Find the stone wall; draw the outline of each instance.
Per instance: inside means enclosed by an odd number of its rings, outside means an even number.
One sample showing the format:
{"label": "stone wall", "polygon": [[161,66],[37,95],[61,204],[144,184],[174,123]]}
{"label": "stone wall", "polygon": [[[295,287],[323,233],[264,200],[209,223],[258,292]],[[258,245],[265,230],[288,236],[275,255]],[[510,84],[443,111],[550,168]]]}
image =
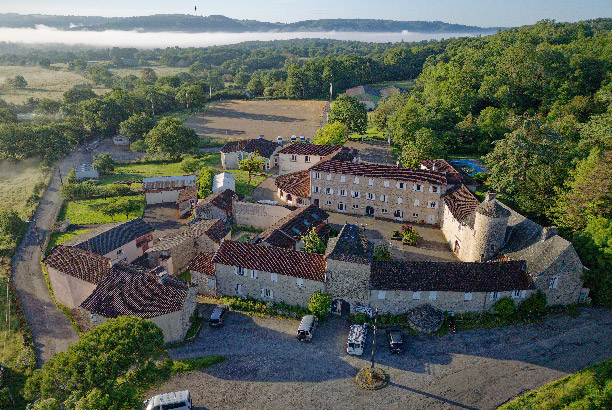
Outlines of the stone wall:
{"label": "stone wall", "polygon": [[196,249],[194,241],[192,238],[185,238],[184,240],[176,242],[170,249],[162,251],[151,251],[147,252],[148,256],[149,266],[154,267],[160,265],[160,258],[166,256],[170,256],[171,258],[167,260],[167,265],[165,265],[170,275],[177,275],[184,271],[189,263],[196,257]]}
{"label": "stone wall", "polygon": [[369,282],[371,267],[370,265],[327,259],[327,265],[326,282],[325,291],[334,299],[342,299],[354,306],[355,305],[367,306],[369,301]]}
{"label": "stone wall", "polygon": [[[234,267],[220,264],[215,264],[217,292],[220,294],[230,296],[243,296],[276,303],[283,302],[292,305],[299,305],[306,308],[311,295],[318,291],[322,291],[326,288],[323,282],[303,279],[303,286],[298,286],[296,277],[279,274],[276,275],[276,282],[272,282],[272,273],[261,271],[257,271],[257,277],[253,278],[250,270],[247,269],[244,276],[236,275]],[[273,291],[273,297],[268,297],[264,296],[263,289],[268,289]],[[241,285],[242,294],[236,294],[236,284]]]}
{"label": "stone wall", "polygon": [[[311,172],[311,202],[316,204],[317,199],[321,209],[337,212],[345,212],[350,214],[365,215],[367,207],[372,207],[374,211],[374,216],[379,217],[420,223],[437,224],[441,223],[443,206],[442,195],[446,189],[446,185],[432,185],[438,189],[436,193],[431,192],[433,186],[428,183],[419,183],[422,187],[422,191],[414,191],[415,183],[408,181],[398,181],[390,179],[359,177],[348,175]],[[332,194],[326,194],[325,188],[333,189]],[[341,211],[339,207],[340,203],[344,204],[345,210]],[[359,198],[352,197],[353,193],[359,192]],[[380,199],[384,194],[387,198],[386,202]],[[373,194],[373,199],[368,199],[368,193]],[[435,208],[430,208],[428,204],[435,203]],[[395,212],[400,210],[401,214],[396,217]],[[344,190],[345,196],[340,195],[340,190]],[[315,178],[318,173],[321,178]],[[373,185],[369,185],[371,178]],[[386,182],[389,187],[384,187]],[[341,182],[343,176],[345,182]],[[418,205],[414,204],[418,199]],[[402,182],[403,188],[399,187]]]}
{"label": "stone wall", "polygon": [[195,217],[201,219],[205,220],[220,219],[227,223],[227,216],[226,212],[210,204],[205,204],[195,208]]}
{"label": "stone wall", "polygon": [[277,187],[277,195],[279,198],[281,203],[284,203],[291,206],[305,207],[311,204],[310,197],[300,197],[289,193],[284,191]]}
{"label": "stone wall", "polygon": [[474,229],[475,234],[472,246],[472,252],[468,261],[472,261],[476,262],[487,261],[497,255],[503,244],[508,223],[508,218],[504,217],[496,218],[488,217],[476,211]]}
{"label": "stone wall", "polygon": [[83,302],[95,289],[97,285],[88,282],[77,278],[59,271],[54,268],[45,265],[56,301],[60,304],[72,309],[73,308],[78,308]]}
{"label": "stone wall", "polygon": [[238,226],[249,226],[260,229],[266,229],[277,222],[284,217],[290,214],[290,210],[281,206],[234,201],[233,206],[234,220]]}
{"label": "stone wall", "polygon": [[238,169],[238,165],[241,158],[239,160],[239,157],[238,152],[231,152],[229,153],[221,153],[221,163],[223,168],[226,169]]}
{"label": "stone wall", "polygon": [[213,296],[217,296],[216,285],[216,276],[211,276],[191,269],[191,282],[197,285],[197,293],[203,295]]}
{"label": "stone wall", "polygon": [[159,204],[164,203],[176,203],[179,195],[180,191],[179,189],[170,189],[166,190],[145,191],[145,197],[147,205]]}
{"label": "stone wall", "polygon": [[[573,247],[568,247],[549,267],[541,272],[536,276],[532,275],[536,287],[544,292],[547,296],[547,301],[549,305],[560,304],[570,304],[578,302],[583,283],[581,279],[582,273],[582,265]],[[555,289],[550,289],[551,280],[556,277],[557,279]]]}
{"label": "stone wall", "polygon": [[[311,167],[321,161],[321,156],[316,155],[312,155],[308,156],[310,160],[309,162],[306,162],[306,155],[284,154],[280,152],[278,161],[279,171],[279,175],[282,175],[309,169]],[[291,159],[294,155],[296,157],[296,161],[292,161]]]}
{"label": "stone wall", "polygon": [[136,244],[147,235],[152,236],[149,234],[147,234],[128,243],[103,255],[112,261],[112,263],[120,261],[127,263],[131,263],[138,258],[144,255],[144,251],[148,248],[148,245],[142,244],[140,247]]}
{"label": "stone wall", "polygon": [[442,229],[443,233],[455,255],[462,261],[469,261],[473,252],[474,230],[468,226],[459,222],[454,217],[447,207],[444,205]]}

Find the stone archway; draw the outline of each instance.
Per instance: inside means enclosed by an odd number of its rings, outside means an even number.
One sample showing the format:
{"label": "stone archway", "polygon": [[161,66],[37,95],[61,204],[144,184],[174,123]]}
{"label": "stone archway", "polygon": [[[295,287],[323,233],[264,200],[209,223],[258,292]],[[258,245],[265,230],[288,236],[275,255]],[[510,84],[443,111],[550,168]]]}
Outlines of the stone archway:
{"label": "stone archway", "polygon": [[348,316],[350,313],[350,304],[344,300],[342,299],[336,299],[332,301],[331,308],[332,313],[338,315],[344,316]]}

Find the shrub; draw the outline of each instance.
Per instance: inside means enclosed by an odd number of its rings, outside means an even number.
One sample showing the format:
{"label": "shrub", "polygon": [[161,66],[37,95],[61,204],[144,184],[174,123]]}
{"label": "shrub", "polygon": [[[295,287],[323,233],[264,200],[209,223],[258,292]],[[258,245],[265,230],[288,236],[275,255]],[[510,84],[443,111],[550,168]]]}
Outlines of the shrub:
{"label": "shrub", "polygon": [[96,169],[100,174],[105,175],[112,173],[114,169],[115,162],[108,153],[101,153],[94,157],[94,160],[92,165],[94,169]]}
{"label": "shrub", "polygon": [[179,164],[181,170],[186,173],[195,173],[200,167],[200,160],[196,158],[191,156],[187,156],[181,161],[180,166]]}
{"label": "shrub", "polygon": [[77,182],[75,168],[72,168],[67,177],[67,183],[72,184],[76,183]]}
{"label": "shrub", "polygon": [[374,260],[381,261],[390,261],[391,259],[391,255],[389,249],[386,244],[380,244],[375,247],[374,252]]}
{"label": "shrub", "polygon": [[146,152],[147,148],[147,146],[144,139],[140,139],[130,144],[130,150],[134,152]]}
{"label": "shrub", "polygon": [[419,236],[415,229],[411,226],[407,225],[403,225],[401,230],[401,234],[404,245],[405,244],[413,246],[416,246],[418,242]]}
{"label": "shrub", "polygon": [[212,194],[213,176],[214,175],[212,171],[209,167],[203,167],[199,172],[197,177],[198,189],[198,193],[200,198],[205,198]]}
{"label": "shrub", "polygon": [[495,313],[505,319],[511,319],[514,315],[516,311],[515,302],[510,298],[506,297],[499,300],[494,304],[492,308]]}
{"label": "shrub", "polygon": [[529,315],[527,316],[535,315],[539,315],[545,312],[547,304],[547,299],[545,294],[539,289],[537,292],[531,295],[520,304],[518,308],[518,312],[523,315]]}
{"label": "shrub", "polygon": [[308,306],[308,309],[315,315],[322,320],[326,317],[329,312],[331,305],[331,297],[325,292],[321,292],[317,291],[311,295]]}

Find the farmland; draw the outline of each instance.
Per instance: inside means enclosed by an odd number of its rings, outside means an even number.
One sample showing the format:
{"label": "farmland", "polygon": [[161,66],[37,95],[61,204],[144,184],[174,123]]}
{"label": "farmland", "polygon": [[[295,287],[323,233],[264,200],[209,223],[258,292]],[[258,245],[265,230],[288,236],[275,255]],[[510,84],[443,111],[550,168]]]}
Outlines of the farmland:
{"label": "farmland", "polygon": [[28,205],[27,200],[33,192],[36,184],[42,181],[45,185],[49,177],[40,169],[41,162],[36,159],[30,159],[16,162],[4,161],[0,161],[0,211],[11,210],[18,211],[22,217],[29,217],[29,213],[34,209],[33,205]]}

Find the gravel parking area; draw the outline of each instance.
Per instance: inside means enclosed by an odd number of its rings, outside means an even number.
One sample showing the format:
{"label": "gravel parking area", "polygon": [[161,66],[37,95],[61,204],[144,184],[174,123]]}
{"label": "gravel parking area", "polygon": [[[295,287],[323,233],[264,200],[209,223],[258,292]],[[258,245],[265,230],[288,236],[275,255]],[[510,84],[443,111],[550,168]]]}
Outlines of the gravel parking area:
{"label": "gravel parking area", "polygon": [[348,324],[344,319],[334,318],[320,325],[312,343],[300,343],[295,338],[298,320],[252,317],[231,311],[224,327],[217,329],[205,328],[195,343],[170,351],[175,359],[216,354],[228,355],[228,360],[205,370],[177,376],[154,390],[151,394],[186,389],[192,392],[194,404],[199,409],[286,409],[290,408],[345,409],[387,408],[394,409],[493,409],[514,397],[586,366],[611,357],[612,348],[612,311],[600,309],[582,309],[578,318],[556,317],[540,323],[493,329],[478,329],[439,337],[407,336],[408,350],[400,355],[391,355],[386,347],[384,331],[378,333],[376,362],[390,374],[390,385],[381,390],[370,392],[359,389],[353,379],[359,368],[368,364],[369,352],[361,358],[347,355],[345,349]]}

